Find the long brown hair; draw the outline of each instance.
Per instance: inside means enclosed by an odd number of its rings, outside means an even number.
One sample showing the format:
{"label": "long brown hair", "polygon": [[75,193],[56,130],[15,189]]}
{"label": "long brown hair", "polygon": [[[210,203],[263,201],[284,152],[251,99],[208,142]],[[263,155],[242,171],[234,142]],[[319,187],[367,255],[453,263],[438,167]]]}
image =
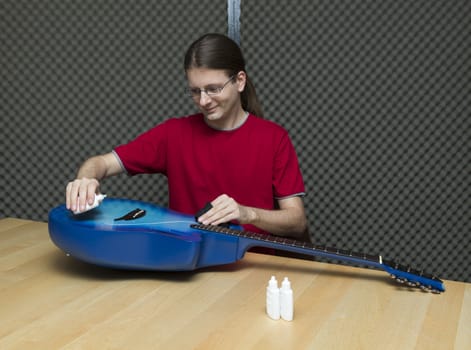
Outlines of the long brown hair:
{"label": "long brown hair", "polygon": [[231,39],[225,35],[214,33],[209,33],[201,37],[191,44],[185,55],[184,62],[184,67],[186,71],[192,68],[199,68],[218,69],[225,70],[229,76],[234,75],[241,71],[246,72],[246,85],[244,90],[241,94],[241,101],[243,109],[259,117],[263,117],[263,111],[257,96],[255,88],[245,68],[245,62],[240,47]]}

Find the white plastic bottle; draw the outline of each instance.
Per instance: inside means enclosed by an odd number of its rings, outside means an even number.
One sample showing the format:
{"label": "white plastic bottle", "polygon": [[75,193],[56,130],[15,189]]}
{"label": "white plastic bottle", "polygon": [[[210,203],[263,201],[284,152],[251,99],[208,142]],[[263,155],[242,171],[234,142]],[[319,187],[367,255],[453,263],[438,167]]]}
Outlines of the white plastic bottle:
{"label": "white plastic bottle", "polygon": [[280,317],[280,290],[278,287],[278,283],[275,277],[273,275],[268,283],[266,295],[266,311],[269,317],[277,321]]}
{"label": "white plastic bottle", "polygon": [[282,282],[280,293],[280,310],[281,318],[287,321],[292,321],[293,319],[294,309],[293,292],[291,288],[291,283],[286,276]]}

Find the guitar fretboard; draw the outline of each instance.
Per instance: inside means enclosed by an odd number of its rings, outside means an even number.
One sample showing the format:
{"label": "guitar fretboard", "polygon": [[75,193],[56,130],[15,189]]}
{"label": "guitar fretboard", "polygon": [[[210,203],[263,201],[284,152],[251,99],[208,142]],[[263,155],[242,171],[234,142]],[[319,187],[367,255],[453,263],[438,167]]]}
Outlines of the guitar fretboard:
{"label": "guitar fretboard", "polygon": [[192,224],[191,227],[197,229],[218,233],[241,237],[256,240],[280,246],[280,248],[285,247],[294,247],[303,250],[308,254],[314,252],[322,252],[341,258],[352,258],[381,264],[382,260],[381,256],[355,252],[350,250],[339,249],[334,247],[329,247],[325,245],[317,245],[307,242],[288,238],[242,230],[237,230],[221,226],[198,224]]}

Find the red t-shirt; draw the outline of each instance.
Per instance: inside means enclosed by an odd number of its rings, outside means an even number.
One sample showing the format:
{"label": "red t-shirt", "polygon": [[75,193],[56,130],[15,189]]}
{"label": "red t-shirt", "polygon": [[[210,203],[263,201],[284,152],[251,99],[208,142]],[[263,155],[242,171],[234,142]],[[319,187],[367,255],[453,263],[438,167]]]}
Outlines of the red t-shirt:
{"label": "red t-shirt", "polygon": [[[286,130],[273,122],[249,114],[244,124],[233,130],[217,130],[207,125],[202,114],[169,119],[146,132],[127,144],[116,147],[115,151],[128,174],[133,175],[143,173],[161,173],[167,176],[169,189],[169,207],[174,210],[192,215],[207,203],[224,193],[236,200],[239,204],[266,209],[274,209],[276,199],[298,195],[304,195],[305,189],[295,150]],[[244,229],[261,232],[253,226],[246,225]]]}

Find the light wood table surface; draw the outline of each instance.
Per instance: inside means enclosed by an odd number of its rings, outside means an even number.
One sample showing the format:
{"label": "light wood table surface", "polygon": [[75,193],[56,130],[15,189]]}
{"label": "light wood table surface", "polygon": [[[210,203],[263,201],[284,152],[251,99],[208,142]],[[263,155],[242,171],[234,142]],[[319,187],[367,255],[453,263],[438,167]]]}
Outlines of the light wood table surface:
{"label": "light wood table surface", "polygon": [[[445,280],[446,293],[438,295],[398,286],[385,272],[304,260],[249,253],[238,263],[192,272],[145,272],[112,270],[88,264],[67,256],[50,241],[46,223],[7,218],[0,220],[0,349],[295,349],[471,349],[471,284]],[[294,321],[272,320],[265,313],[266,284],[273,274],[280,282],[286,275],[291,280],[295,302]]]}

